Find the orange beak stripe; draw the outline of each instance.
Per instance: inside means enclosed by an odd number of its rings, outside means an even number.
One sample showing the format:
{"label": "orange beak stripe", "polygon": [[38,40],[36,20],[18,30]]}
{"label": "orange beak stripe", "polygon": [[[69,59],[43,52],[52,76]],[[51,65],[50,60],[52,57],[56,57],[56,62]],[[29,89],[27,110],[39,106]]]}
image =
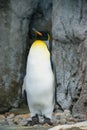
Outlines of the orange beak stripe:
{"label": "orange beak stripe", "polygon": [[42,36],[42,33],[38,31],[34,28],[31,29],[37,34],[41,36]]}
{"label": "orange beak stripe", "polygon": [[37,34],[41,36],[42,36],[42,33],[38,31],[35,31],[36,33]]}

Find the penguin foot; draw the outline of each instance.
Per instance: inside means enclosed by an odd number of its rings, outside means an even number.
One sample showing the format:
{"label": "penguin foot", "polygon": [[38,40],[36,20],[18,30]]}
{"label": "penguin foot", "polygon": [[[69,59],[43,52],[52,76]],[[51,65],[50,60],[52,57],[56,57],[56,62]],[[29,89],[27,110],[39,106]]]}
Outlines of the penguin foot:
{"label": "penguin foot", "polygon": [[32,117],[32,121],[30,121],[27,123],[31,126],[38,124],[39,124],[39,118],[37,114],[36,115]]}
{"label": "penguin foot", "polygon": [[44,124],[46,124],[46,123],[50,125],[53,125],[53,123],[52,123],[50,118],[44,116]]}

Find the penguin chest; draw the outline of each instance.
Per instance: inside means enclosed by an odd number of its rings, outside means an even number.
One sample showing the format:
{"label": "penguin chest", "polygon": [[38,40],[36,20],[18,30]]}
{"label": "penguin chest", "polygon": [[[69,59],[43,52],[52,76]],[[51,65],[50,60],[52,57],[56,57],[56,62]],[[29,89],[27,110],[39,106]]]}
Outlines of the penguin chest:
{"label": "penguin chest", "polygon": [[36,47],[38,48],[31,48],[28,58],[27,65],[27,73],[26,77],[27,75],[26,80],[27,84],[29,84],[29,88],[28,88],[31,94],[32,91],[35,91],[35,89],[38,89],[38,92],[41,91],[39,92],[44,91],[49,91],[53,86],[54,77],[53,74],[51,67],[50,58],[50,54],[48,50],[45,49],[47,48]]}

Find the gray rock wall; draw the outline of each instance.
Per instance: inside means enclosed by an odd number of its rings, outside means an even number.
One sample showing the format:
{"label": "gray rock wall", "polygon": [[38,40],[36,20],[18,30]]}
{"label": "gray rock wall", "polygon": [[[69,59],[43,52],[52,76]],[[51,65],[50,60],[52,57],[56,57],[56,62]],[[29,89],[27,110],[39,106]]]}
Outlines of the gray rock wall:
{"label": "gray rock wall", "polygon": [[17,106],[18,104],[22,82],[23,74],[25,63],[25,56],[24,58],[26,51],[26,44],[28,29],[29,29],[28,27],[30,20],[32,14],[34,9],[36,8],[38,0],[34,0],[32,3],[32,0],[20,0],[22,1],[16,0],[15,1],[13,0],[7,1],[3,0],[5,1],[0,1],[0,112],[10,108],[12,106]]}
{"label": "gray rock wall", "polygon": [[22,1],[16,0],[0,0],[0,112],[9,110],[8,109],[13,106],[16,107],[18,106],[21,94],[21,88],[25,72],[27,55],[29,50],[30,45],[33,40],[31,36],[32,32],[32,27],[33,27],[39,30],[45,30],[50,32],[50,34],[52,29],[52,54],[55,60],[56,67],[57,81],[57,102],[61,105],[63,109],[69,109],[74,113],[72,114],[79,113],[85,113],[87,108],[87,57],[87,12],[87,4],[86,0],[81,1],[79,0],[53,0],[42,0],[44,1],[38,0],[20,0]]}
{"label": "gray rock wall", "polygon": [[[77,0],[78,1],[66,0],[54,0],[53,3],[53,8],[52,25],[53,45],[53,56],[55,60],[57,77],[57,100],[64,110],[65,109],[71,109],[74,115],[76,113],[82,114],[80,113],[85,113],[87,108],[87,83],[87,36],[86,32],[87,28],[87,13],[86,15],[87,9],[87,3],[85,0],[81,1]],[[84,107],[84,103],[86,104]]]}
{"label": "gray rock wall", "polygon": [[21,88],[23,80],[25,73],[26,64],[27,54],[29,50],[29,47],[32,42],[32,38],[31,40],[30,35],[31,34],[30,30],[32,30],[32,27],[36,27],[35,28],[40,30],[44,30],[44,27],[47,31],[51,31],[51,17],[52,5],[52,1],[50,0],[46,1],[46,0],[41,1],[39,0],[33,0],[35,1],[29,0],[20,0],[22,1],[16,0],[1,0],[0,3],[0,48],[0,112],[6,111],[12,107],[18,107],[19,102],[21,94]]}

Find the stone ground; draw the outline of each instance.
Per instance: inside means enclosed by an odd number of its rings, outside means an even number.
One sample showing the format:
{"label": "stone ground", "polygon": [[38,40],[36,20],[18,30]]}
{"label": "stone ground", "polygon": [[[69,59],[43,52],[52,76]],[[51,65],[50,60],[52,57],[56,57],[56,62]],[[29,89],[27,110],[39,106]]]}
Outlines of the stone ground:
{"label": "stone ground", "polygon": [[[35,130],[48,130],[46,129],[51,128],[58,125],[70,124],[68,125],[74,124],[78,122],[81,122],[87,119],[87,118],[82,115],[78,115],[72,116],[69,110],[65,110],[64,112],[60,111],[60,110],[55,112],[54,114],[53,112],[53,117],[52,122],[53,120],[53,126],[49,126],[48,124],[40,125],[36,125],[32,127],[28,125],[28,121],[31,120],[30,114],[28,114],[28,109],[12,109],[11,111],[4,114],[0,114],[0,130],[28,130],[26,129],[30,130],[28,129]],[[42,120],[41,117],[40,120]]]}

